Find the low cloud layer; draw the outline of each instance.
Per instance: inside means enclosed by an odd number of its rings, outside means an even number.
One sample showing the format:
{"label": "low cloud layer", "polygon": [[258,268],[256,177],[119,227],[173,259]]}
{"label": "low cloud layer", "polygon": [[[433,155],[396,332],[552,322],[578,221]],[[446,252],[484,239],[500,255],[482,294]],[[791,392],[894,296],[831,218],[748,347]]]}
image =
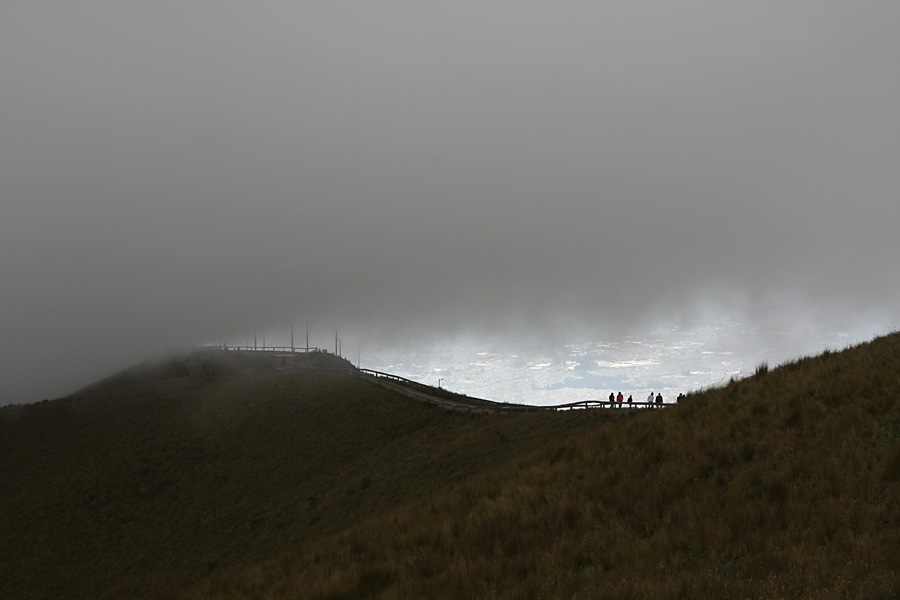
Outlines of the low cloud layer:
{"label": "low cloud layer", "polygon": [[774,303],[825,319],[855,316],[894,322],[900,293],[896,224],[900,219],[900,37],[900,6],[890,3],[586,3],[456,2],[438,6],[419,3],[123,3],[87,1],[76,5],[9,2],[0,7],[0,319],[0,405],[61,395],[125,365],[158,353],[310,320],[324,345],[335,328],[366,341],[428,339],[465,332],[488,336],[559,335],[588,326],[622,331],[709,302],[739,301],[766,319]]}

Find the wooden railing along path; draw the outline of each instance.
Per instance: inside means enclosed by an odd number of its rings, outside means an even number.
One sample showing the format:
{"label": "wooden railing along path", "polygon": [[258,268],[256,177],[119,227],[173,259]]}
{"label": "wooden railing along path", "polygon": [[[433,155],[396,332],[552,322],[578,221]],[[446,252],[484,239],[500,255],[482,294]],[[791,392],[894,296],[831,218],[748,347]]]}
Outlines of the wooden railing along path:
{"label": "wooden railing along path", "polygon": [[[607,400],[586,400],[556,405],[541,406],[500,402],[460,395],[446,391],[461,399],[455,400],[438,396],[428,392],[427,386],[416,381],[397,375],[369,369],[351,367],[347,368],[321,367],[292,365],[288,369],[306,369],[319,371],[340,372],[364,377],[373,383],[392,390],[414,399],[440,406],[444,409],[475,413],[517,412],[537,410],[560,410],[583,409],[597,407],[654,409],[665,407],[667,403],[659,404],[652,402],[611,402]],[[236,351],[310,353],[315,352],[328,352],[317,348],[294,347],[252,346],[248,347],[236,346],[197,346],[194,350],[221,350]]]}
{"label": "wooden railing along path", "polygon": [[358,369],[360,373],[368,378],[374,383],[393,390],[412,398],[438,405],[451,410],[481,413],[508,412],[517,412],[533,410],[566,410],[599,407],[656,409],[667,405],[648,402],[611,402],[607,400],[588,400],[556,405],[540,406],[496,402],[478,398],[470,398],[482,405],[474,405],[439,397],[416,390],[409,386],[420,387],[424,384],[396,375],[369,369]]}

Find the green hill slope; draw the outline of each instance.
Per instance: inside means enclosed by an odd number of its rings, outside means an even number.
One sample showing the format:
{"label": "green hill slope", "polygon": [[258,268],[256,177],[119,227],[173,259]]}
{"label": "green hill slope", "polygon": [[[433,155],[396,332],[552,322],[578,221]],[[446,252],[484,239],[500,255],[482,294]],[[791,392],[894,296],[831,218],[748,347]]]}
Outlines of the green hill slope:
{"label": "green hill slope", "polygon": [[584,411],[465,415],[418,403],[346,374],[299,371],[201,379],[180,376],[124,379],[60,401],[0,409],[0,578],[3,598],[368,598],[699,598],[900,598],[900,336],[894,334],[845,351],[802,360],[701,394],[661,411],[593,409]]}
{"label": "green hill slope", "polygon": [[55,401],[0,409],[0,588],[2,598],[166,598],[218,570],[255,563],[281,550],[342,530],[364,519],[432,495],[547,438],[562,436],[569,426],[585,427],[604,418],[599,412],[587,420],[532,414],[510,421],[503,416],[473,417],[415,402],[350,375],[307,371],[259,372],[237,376],[194,380],[177,371],[178,361],[155,361],[130,370],[72,397]]}

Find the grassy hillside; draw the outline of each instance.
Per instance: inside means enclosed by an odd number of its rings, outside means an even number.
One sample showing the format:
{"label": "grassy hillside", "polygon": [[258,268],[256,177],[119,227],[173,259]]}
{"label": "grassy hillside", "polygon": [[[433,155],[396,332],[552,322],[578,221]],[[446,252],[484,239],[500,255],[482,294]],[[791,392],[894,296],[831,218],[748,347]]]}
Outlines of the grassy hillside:
{"label": "grassy hillside", "polygon": [[844,352],[805,359],[691,398],[680,406],[574,430],[522,452],[409,507],[369,519],[348,530],[295,547],[252,568],[212,578],[187,597],[192,598],[418,598],[900,598],[900,336],[893,335]]}
{"label": "grassy hillside", "polygon": [[690,398],[682,404],[659,411],[606,410],[466,415],[416,403],[348,375],[293,372],[200,380],[178,377],[125,382],[54,402],[0,409],[0,519],[0,578],[4,598],[80,597],[291,598],[899,598],[900,582],[900,335],[894,334],[845,351],[801,360]]}
{"label": "grassy hillside", "polygon": [[[503,417],[473,417],[424,405],[346,374],[294,371],[243,371],[245,375],[192,379],[180,372],[178,359],[147,362],[66,399],[0,410],[0,598],[166,598],[215,572],[254,564],[277,552],[342,530],[365,519],[442,492],[449,486],[550,438],[562,436],[569,427],[588,427],[605,416],[598,412],[588,420],[527,414],[512,423]],[[248,367],[243,360],[229,375]]]}

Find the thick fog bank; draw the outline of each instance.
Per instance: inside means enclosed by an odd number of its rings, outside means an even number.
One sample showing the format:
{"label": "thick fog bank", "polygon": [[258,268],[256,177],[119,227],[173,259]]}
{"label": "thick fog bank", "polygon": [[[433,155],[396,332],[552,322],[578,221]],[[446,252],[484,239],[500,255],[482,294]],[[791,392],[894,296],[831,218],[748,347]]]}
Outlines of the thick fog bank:
{"label": "thick fog bank", "polygon": [[731,3],[456,2],[441,6],[403,1],[303,3],[254,2],[124,3],[89,0],[75,3],[4,2],[0,15],[0,403],[30,401],[60,395],[143,358],[222,338],[239,338],[309,319],[326,343],[335,330],[392,348],[476,334],[490,340],[528,339],[535,345],[566,344],[588,330],[596,342],[648,331],[712,304],[730,308],[733,297],[756,322],[812,320],[814,332],[845,332],[847,323],[895,325],[900,294],[896,224],[900,215],[900,35],[900,4],[879,2]]}

